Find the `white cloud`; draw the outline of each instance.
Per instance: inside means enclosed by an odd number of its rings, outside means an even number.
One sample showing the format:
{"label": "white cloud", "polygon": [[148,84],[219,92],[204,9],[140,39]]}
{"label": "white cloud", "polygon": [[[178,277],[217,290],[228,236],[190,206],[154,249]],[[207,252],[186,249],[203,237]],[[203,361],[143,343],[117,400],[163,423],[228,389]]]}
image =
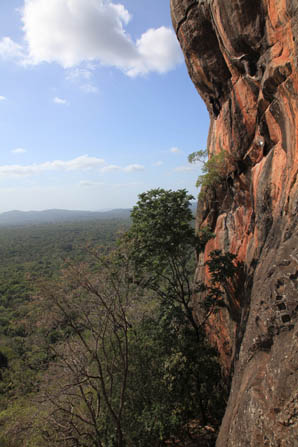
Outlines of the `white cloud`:
{"label": "white cloud", "polygon": [[138,41],[136,45],[139,55],[139,60],[137,60],[132,68],[128,70],[128,75],[132,77],[139,75],[143,75],[149,72],[166,73],[175,67],[181,60],[181,55],[175,35],[171,29],[165,27],[161,27],[157,29],[150,29],[144,33]]}
{"label": "white cloud", "polygon": [[121,167],[116,165],[108,165],[104,167],[101,170],[102,173],[114,171],[121,170]]}
{"label": "white cloud", "polygon": [[22,59],[26,56],[24,56],[24,51],[21,45],[20,45],[15,42],[9,37],[5,37],[0,40],[0,56],[2,59],[9,60],[14,59],[12,60],[17,60]]}
{"label": "white cloud", "polygon": [[54,103],[62,105],[67,105],[68,103],[68,101],[64,99],[58,97],[54,97],[53,100]]}
{"label": "white cloud", "polygon": [[[117,4],[109,0],[25,0],[22,19],[26,42],[28,46],[28,60],[33,64],[38,64],[42,62],[55,62],[66,68],[76,68],[82,63],[98,62],[104,65],[117,67],[132,77],[152,72],[164,73],[174,68],[182,59],[182,54],[175,35],[171,29],[164,27],[147,30],[135,43],[124,28],[132,18],[126,8],[121,4]],[[9,52],[21,52],[20,46],[9,39],[6,43]],[[89,76],[86,72],[79,75],[84,76]]]}
{"label": "white cloud", "polygon": [[7,98],[4,96],[0,96],[0,101],[5,101]]}
{"label": "white cloud", "polygon": [[88,155],[84,155],[68,161],[60,161],[60,160],[52,162],[48,162],[50,166],[51,164],[55,168],[61,168],[65,170],[73,170],[90,169],[98,167],[104,164],[104,160],[100,158],[94,157],[89,157]]}
{"label": "white cloud", "polygon": [[14,149],[10,152],[17,154],[24,153],[27,151],[23,148],[15,148],[17,149]]}
{"label": "white cloud", "polygon": [[125,173],[126,172],[143,171],[145,169],[143,165],[135,164],[131,164],[124,168]]}
{"label": "white cloud", "polygon": [[18,165],[4,165],[0,166],[0,177],[21,177],[34,175],[42,173],[48,171],[72,171],[85,170],[97,168],[101,167],[104,163],[104,160],[99,158],[94,157],[90,157],[87,155],[83,155],[68,161],[57,160],[38,164],[24,165],[26,166]]}
{"label": "white cloud", "polygon": [[124,30],[123,25],[127,24],[130,19],[129,13],[123,6],[100,0],[70,0],[66,1],[56,0],[26,0],[23,12],[23,18],[25,37],[29,47],[29,55],[33,63],[37,64],[41,62],[56,62],[66,68],[74,67],[85,61],[91,61],[100,60],[103,64],[121,66],[126,60],[134,59],[136,51],[131,40]]}
{"label": "white cloud", "polygon": [[87,188],[98,187],[98,186],[102,187],[104,186],[110,189],[111,188],[118,188],[116,189],[123,188],[139,186],[141,184],[138,182],[118,183],[114,184],[115,183],[110,183],[110,184],[102,182],[98,182],[87,180],[83,180],[79,182],[79,186],[83,188]]}
{"label": "white cloud", "polygon": [[102,173],[114,171],[133,172],[138,171],[142,171],[145,169],[143,165],[136,164],[132,164],[125,167],[121,167],[117,165],[110,165],[104,166],[101,170]]}
{"label": "white cloud", "polygon": [[[111,164],[106,166],[105,160],[97,157],[90,157],[87,155],[83,155],[68,161],[60,160],[48,161],[43,163],[27,165],[0,165],[0,178],[13,177],[22,177],[36,175],[49,171],[80,171],[93,169],[97,169],[102,173],[114,171],[120,171],[128,173],[145,170],[144,166],[137,164],[132,164],[123,167]],[[26,150],[19,148],[13,151],[16,153],[20,153]]]}
{"label": "white cloud", "polygon": [[159,167],[163,165],[164,164],[163,161],[158,161],[154,163],[153,166]]}
{"label": "white cloud", "polygon": [[199,169],[195,166],[185,165],[184,166],[180,166],[175,168],[174,171],[177,172],[187,172],[197,170]]}
{"label": "white cloud", "polygon": [[171,153],[178,153],[182,151],[177,147],[172,147],[170,150]]}

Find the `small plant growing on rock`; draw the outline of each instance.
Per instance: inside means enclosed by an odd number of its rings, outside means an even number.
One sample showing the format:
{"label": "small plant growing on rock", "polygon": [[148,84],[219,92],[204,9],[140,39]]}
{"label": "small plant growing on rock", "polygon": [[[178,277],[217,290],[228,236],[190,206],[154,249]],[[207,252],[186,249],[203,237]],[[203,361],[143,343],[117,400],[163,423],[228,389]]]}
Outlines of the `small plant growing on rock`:
{"label": "small plant growing on rock", "polygon": [[209,187],[213,187],[218,184],[222,182],[227,176],[228,170],[228,163],[229,159],[226,151],[222,150],[217,154],[213,155],[206,161],[207,154],[207,150],[200,150],[195,152],[194,152],[188,156],[188,161],[191,163],[202,163],[202,170],[203,174],[198,177],[196,184],[197,187],[201,187],[201,191],[205,190]]}

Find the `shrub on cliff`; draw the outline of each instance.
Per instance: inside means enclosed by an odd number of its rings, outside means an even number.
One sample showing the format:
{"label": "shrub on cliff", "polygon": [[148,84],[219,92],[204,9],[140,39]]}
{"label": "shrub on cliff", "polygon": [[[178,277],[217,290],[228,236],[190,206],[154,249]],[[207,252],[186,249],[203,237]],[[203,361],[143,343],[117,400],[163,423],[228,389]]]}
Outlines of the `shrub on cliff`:
{"label": "shrub on cliff", "polygon": [[198,163],[198,162],[202,164],[202,172],[204,173],[199,176],[196,182],[196,186],[201,188],[202,195],[207,188],[214,187],[218,184],[222,182],[227,176],[228,172],[228,167],[229,157],[226,151],[222,150],[217,154],[212,155],[209,159],[206,160],[207,155],[207,150],[203,151],[202,150],[191,153],[188,157],[188,161],[191,163]]}

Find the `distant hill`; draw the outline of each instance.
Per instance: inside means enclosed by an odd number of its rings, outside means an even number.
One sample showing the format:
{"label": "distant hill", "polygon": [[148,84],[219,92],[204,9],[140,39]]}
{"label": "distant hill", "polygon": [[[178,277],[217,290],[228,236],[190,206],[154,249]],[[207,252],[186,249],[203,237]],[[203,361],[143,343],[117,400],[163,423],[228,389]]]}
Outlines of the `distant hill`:
{"label": "distant hill", "polygon": [[[128,220],[130,217],[131,209],[114,209],[106,211],[81,211],[75,210],[53,209],[38,211],[20,211],[16,210],[0,213],[0,226],[17,226],[47,223],[59,223],[75,221],[86,221],[102,219],[123,219]],[[196,214],[197,202],[192,202],[190,206],[194,215]]]}
{"label": "distant hill", "polygon": [[129,219],[131,210],[129,209],[116,209],[108,211],[99,212],[85,211],[78,211],[58,209],[49,209],[51,210],[37,211],[17,211],[17,210],[6,212],[0,214],[0,226],[7,226],[48,223],[54,223],[76,221],[86,221],[102,219]]}

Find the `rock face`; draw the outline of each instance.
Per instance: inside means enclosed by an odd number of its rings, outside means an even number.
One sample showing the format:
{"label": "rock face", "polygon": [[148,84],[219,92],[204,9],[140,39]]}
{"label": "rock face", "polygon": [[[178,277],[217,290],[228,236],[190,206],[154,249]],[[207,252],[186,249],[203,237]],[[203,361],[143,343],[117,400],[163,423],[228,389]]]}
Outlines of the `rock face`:
{"label": "rock face", "polygon": [[230,398],[217,442],[217,447],[256,446],[289,447],[298,446],[298,268],[298,4],[296,0],[171,0],[172,21],[182,48],[191,78],[207,106],[211,120],[208,144],[209,155],[225,150],[229,153],[230,166],[221,185],[208,190],[198,205],[197,227],[210,225],[217,237],[208,243],[205,253],[198,266],[198,275],[203,276],[207,273],[202,265],[211,249],[218,248],[233,252],[245,264],[245,276],[240,293],[234,295],[240,309],[237,319],[224,310],[209,322],[209,335],[219,349],[223,366],[232,379]]}

